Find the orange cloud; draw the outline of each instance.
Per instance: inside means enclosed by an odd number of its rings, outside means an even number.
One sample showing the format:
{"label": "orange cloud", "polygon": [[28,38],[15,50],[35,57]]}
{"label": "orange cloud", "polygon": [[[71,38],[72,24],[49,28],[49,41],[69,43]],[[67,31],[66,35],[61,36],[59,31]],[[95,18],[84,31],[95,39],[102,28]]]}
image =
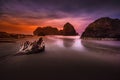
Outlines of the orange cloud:
{"label": "orange cloud", "polygon": [[0,31],[5,31],[11,33],[19,33],[28,34],[32,34],[35,29],[39,26],[39,27],[43,27],[48,26],[57,27],[59,30],[63,28],[63,27],[66,22],[70,22],[74,27],[75,25],[75,30],[76,28],[77,32],[83,31],[85,27],[82,26],[87,26],[86,24],[90,23],[90,20],[84,20],[81,18],[72,18],[74,17],[67,18],[51,19],[47,18],[49,19],[45,18],[47,19],[38,19],[40,18],[36,19],[34,18],[28,19],[30,18],[24,18],[8,16],[4,16],[1,20],[0,18]]}

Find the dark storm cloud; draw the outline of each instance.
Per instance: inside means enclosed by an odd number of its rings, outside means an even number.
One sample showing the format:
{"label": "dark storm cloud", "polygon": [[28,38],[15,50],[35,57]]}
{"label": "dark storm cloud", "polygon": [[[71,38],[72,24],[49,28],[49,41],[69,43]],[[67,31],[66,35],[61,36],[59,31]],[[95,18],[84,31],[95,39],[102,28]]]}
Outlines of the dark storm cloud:
{"label": "dark storm cloud", "polygon": [[[120,6],[120,1],[118,0],[102,0],[104,1],[100,0],[1,0],[0,3],[1,3],[0,7],[1,11],[0,13],[1,15],[3,14],[10,13],[10,15],[16,15],[21,17],[36,18],[58,18],[74,16],[84,16],[89,15],[93,17],[102,15],[103,16],[108,16],[106,15],[116,17],[115,15],[119,16],[120,12],[119,10]],[[60,14],[59,13],[59,12],[63,13],[62,15]]]}
{"label": "dark storm cloud", "polygon": [[[24,28],[25,29],[24,32],[27,32],[25,27],[29,28],[27,33],[31,33],[35,26],[45,26],[49,25],[59,27],[57,28],[61,28],[64,24],[64,23],[68,22],[72,23],[79,32],[82,32],[88,24],[89,24],[98,18],[103,17],[109,17],[116,18],[120,18],[120,1],[118,0],[0,0],[0,26],[2,26],[1,30],[2,28],[3,32],[4,30],[14,32],[18,30],[19,33],[19,30]],[[16,30],[11,30],[14,28]],[[30,28],[31,32],[29,32],[29,31]]]}
{"label": "dark storm cloud", "polygon": [[[15,13],[13,12],[11,13],[9,12],[9,13],[6,12],[6,13],[4,12],[4,13],[1,13],[2,16],[1,16],[1,18],[7,18],[8,16],[11,16],[11,17],[16,17],[16,18],[27,18],[27,19],[44,19],[44,18],[48,18],[48,19],[61,18],[68,16],[68,14],[61,13],[57,12],[52,14],[52,13],[49,12],[49,13],[22,13],[20,14],[20,13],[16,13],[16,12]],[[19,15],[18,15],[19,14]]]}

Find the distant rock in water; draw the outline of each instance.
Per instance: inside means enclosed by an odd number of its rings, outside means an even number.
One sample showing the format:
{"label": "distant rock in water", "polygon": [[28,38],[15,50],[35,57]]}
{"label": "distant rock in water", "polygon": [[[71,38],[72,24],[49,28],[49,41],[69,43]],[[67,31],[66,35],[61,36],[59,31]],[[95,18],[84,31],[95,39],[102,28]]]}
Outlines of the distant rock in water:
{"label": "distant rock in water", "polygon": [[16,39],[28,37],[32,37],[32,35],[19,34],[13,34],[5,32],[0,32],[0,38],[15,38]]}
{"label": "distant rock in water", "polygon": [[69,36],[70,35],[78,35],[78,32],[77,34],[73,26],[74,25],[69,24],[71,23],[66,23],[63,28],[63,35]]}
{"label": "distant rock in water", "polygon": [[9,34],[5,32],[0,32],[0,38],[10,38],[10,34]]}
{"label": "distant rock in water", "polygon": [[108,17],[105,17],[98,19],[89,25],[88,26],[83,33],[81,37],[83,39],[94,38],[98,39],[97,38],[99,39],[108,38],[113,38],[120,39],[120,20],[118,19],[112,19]]}
{"label": "distant rock in water", "polygon": [[59,34],[59,32],[57,28],[54,28],[50,26],[46,26],[48,27],[42,27],[44,28],[40,27],[39,27],[32,33],[35,35],[40,36],[51,35],[55,35]]}
{"label": "distant rock in water", "polygon": [[73,35],[77,35],[77,34],[74,28],[70,23],[66,23],[63,28],[63,30],[59,30],[56,28],[50,26],[44,27],[39,27],[32,33],[35,35],[39,36],[52,35],[64,35],[68,36]]}

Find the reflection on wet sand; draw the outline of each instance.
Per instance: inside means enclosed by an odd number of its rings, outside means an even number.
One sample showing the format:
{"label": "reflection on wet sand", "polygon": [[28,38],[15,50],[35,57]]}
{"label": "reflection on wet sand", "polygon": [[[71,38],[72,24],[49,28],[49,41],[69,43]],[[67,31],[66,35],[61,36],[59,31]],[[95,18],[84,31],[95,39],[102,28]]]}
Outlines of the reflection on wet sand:
{"label": "reflection on wet sand", "polygon": [[[95,42],[97,41],[86,40],[82,40],[81,43],[86,49],[86,50],[90,50],[88,51],[92,52],[90,51],[95,52],[97,51],[100,55],[100,53],[106,53],[104,54],[109,53],[109,54],[112,53],[120,53],[119,48],[120,50],[120,46],[116,46],[110,45],[111,44],[113,44],[109,41],[105,41],[103,42],[105,43],[100,43],[104,41],[100,41]],[[109,45],[107,44],[109,43]],[[106,44],[106,42],[107,42],[107,43]],[[119,44],[119,43],[118,42],[118,44]]]}
{"label": "reflection on wet sand", "polygon": [[[0,69],[1,73],[0,75],[5,78],[4,80],[7,78],[13,79],[16,80],[20,79],[20,80],[24,79],[29,80],[33,80],[36,78],[40,80],[46,80],[45,78],[49,78],[47,80],[50,80],[52,76],[54,78],[56,79],[54,80],[60,80],[56,78],[67,78],[64,80],[77,80],[75,79],[84,80],[90,80],[85,78],[93,77],[97,75],[99,79],[107,75],[112,77],[114,75],[112,74],[118,75],[120,74],[115,72],[118,72],[120,63],[120,56],[119,54],[115,55],[107,54],[105,53],[112,53],[111,51],[112,49],[111,48],[106,50],[107,49],[102,50],[99,48],[101,43],[99,45],[95,43],[93,42],[95,41],[81,41],[79,37],[57,36],[45,36],[44,38],[46,47],[45,52],[38,54],[13,56],[9,56],[9,55],[13,55],[17,50],[19,47],[20,42],[26,41],[27,40],[34,41],[39,38],[37,37],[21,39],[15,43],[0,43],[0,56],[8,55],[6,58],[6,56],[0,60]],[[120,51],[118,50],[116,50],[116,53]],[[105,48],[105,46],[101,47],[104,48]],[[111,79],[107,79],[105,80],[109,80]],[[32,76],[33,78],[33,79],[31,78]],[[60,79],[63,80],[65,79]],[[103,80],[105,79],[100,79]]]}
{"label": "reflection on wet sand", "polygon": [[72,47],[75,42],[74,39],[63,39],[63,43],[64,47],[68,48]]}

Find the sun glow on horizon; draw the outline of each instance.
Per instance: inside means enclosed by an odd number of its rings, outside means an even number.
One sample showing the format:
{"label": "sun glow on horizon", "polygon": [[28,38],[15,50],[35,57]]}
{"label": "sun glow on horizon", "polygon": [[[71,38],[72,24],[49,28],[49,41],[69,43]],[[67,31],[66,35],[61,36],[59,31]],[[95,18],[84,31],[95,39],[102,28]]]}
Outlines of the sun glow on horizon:
{"label": "sun glow on horizon", "polygon": [[67,18],[69,17],[64,18],[56,19],[58,18],[54,19],[48,19],[50,18],[43,19],[39,20],[41,19],[33,19],[21,18],[10,16],[5,16],[5,18],[3,17],[0,21],[0,26],[2,26],[0,31],[3,31],[11,33],[16,33],[29,34],[33,34],[33,31],[38,27],[44,27],[49,26],[57,28],[58,30],[62,30],[65,23],[66,24],[68,22],[72,24],[78,33],[80,33],[84,30],[87,25],[87,24],[91,22],[91,20],[82,18],[83,17],[78,18],[74,17],[71,17]]}

